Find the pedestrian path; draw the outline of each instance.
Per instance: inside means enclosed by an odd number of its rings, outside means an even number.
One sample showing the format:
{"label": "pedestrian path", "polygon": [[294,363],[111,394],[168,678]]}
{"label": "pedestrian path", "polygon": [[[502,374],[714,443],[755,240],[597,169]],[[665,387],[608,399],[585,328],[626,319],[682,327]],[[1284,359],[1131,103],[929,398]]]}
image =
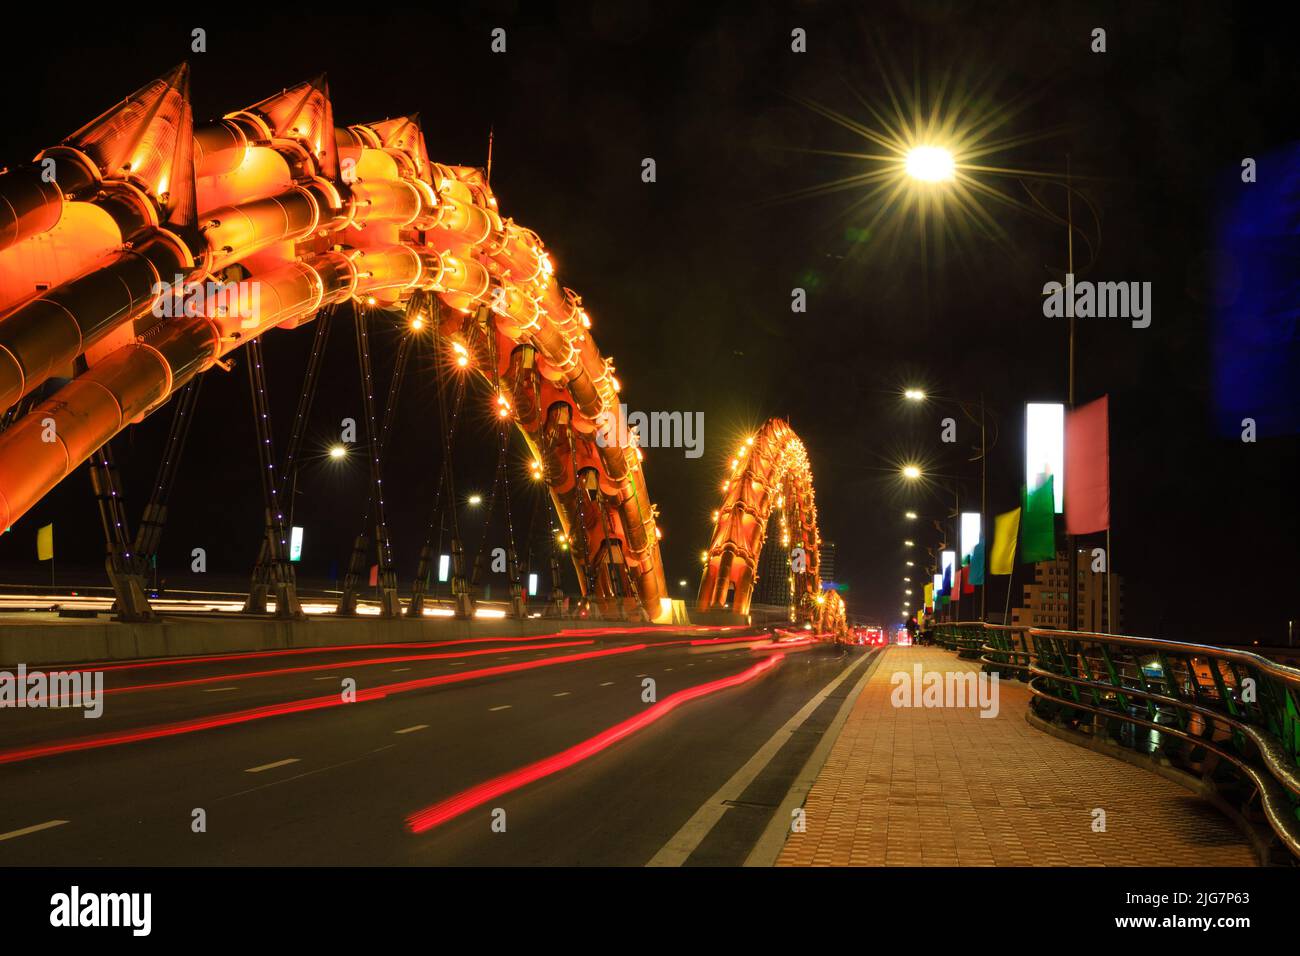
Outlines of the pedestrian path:
{"label": "pedestrian path", "polygon": [[[892,676],[921,664],[924,672],[979,671],[978,665],[934,647],[890,647],[865,686],[804,803],[806,831],[791,833],[776,865],[1024,866],[1033,865],[1130,866],[1252,866],[1258,863],[1249,843],[1228,819],[1191,792],[1157,774],[1046,734],[1026,722],[1030,693],[1021,681],[999,681],[999,715],[983,719],[975,707],[895,707]],[[1105,832],[1094,830],[1095,810],[1105,810]]]}

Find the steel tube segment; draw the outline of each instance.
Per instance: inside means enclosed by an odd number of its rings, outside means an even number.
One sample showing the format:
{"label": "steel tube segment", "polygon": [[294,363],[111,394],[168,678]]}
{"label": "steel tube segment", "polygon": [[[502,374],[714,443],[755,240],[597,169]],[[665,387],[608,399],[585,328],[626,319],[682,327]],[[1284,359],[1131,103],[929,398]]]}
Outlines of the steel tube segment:
{"label": "steel tube segment", "polygon": [[[0,175],[0,311],[0,375],[0,410],[83,359],[85,371],[8,428],[0,442],[0,515],[10,524],[109,437],[148,413],[185,382],[266,331],[306,324],[325,306],[352,298],[382,309],[398,309],[414,295],[431,293],[443,303],[441,332],[501,393],[494,408],[514,419],[543,470],[582,581],[597,582],[590,597],[606,610],[670,617],[655,516],[638,452],[630,447],[600,447],[594,438],[600,416],[617,408],[619,387],[612,364],[597,348],[580,297],[559,285],[551,259],[537,234],[503,217],[482,169],[431,162],[418,116],[336,128],[325,77],[307,81],[197,127],[190,121],[188,68],[181,67],[150,83],[37,158],[37,163]],[[162,284],[204,285],[184,310],[160,309]],[[252,306],[232,309],[222,286],[248,282],[257,288]],[[595,489],[579,489],[573,466],[596,473]],[[599,573],[598,563],[621,555],[617,581]],[[26,286],[38,260],[53,288]],[[520,347],[530,350],[524,374],[508,367]],[[58,440],[41,442],[42,420],[53,418]],[[52,159],[57,181],[41,176]]]}
{"label": "steel tube segment", "polygon": [[697,600],[697,609],[706,612],[730,608],[734,614],[748,614],[758,566],[773,508],[780,514],[781,540],[773,543],[797,557],[792,563],[792,599],[798,621],[812,623],[823,618],[826,598],[820,602],[819,537],[811,470],[803,444],[786,421],[773,418],[737,448],[721,487],[723,500],[717,513]]}

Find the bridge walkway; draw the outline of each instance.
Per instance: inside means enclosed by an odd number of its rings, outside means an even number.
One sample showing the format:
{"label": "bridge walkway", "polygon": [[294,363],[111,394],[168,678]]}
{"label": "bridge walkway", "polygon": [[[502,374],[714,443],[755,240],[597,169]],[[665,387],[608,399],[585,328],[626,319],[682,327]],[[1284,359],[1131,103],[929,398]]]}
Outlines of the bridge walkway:
{"label": "bridge walkway", "polygon": [[[1042,732],[1025,721],[1031,695],[1023,682],[999,680],[997,716],[982,718],[977,707],[894,707],[895,673],[936,672],[979,671],[978,665],[937,647],[890,646],[866,684],[804,803],[806,830],[789,834],[777,865],[948,866],[1255,866],[1258,861],[1247,840],[1227,817],[1188,790],[1156,774]],[[1097,809],[1105,811],[1105,831],[1094,829]]]}

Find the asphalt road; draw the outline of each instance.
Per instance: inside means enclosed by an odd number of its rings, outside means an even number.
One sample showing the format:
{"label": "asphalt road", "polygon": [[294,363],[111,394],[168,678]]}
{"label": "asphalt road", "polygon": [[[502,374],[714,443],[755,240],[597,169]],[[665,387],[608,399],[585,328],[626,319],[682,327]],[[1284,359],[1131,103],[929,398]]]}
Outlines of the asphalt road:
{"label": "asphalt road", "polygon": [[[423,833],[410,833],[404,822],[414,812],[587,740],[652,706],[643,700],[643,680],[654,679],[656,698],[742,672],[772,652],[764,648],[671,644],[702,634],[654,635],[655,644],[637,649],[646,635],[573,636],[482,644],[337,651],[108,670],[104,715],[91,721],[76,710],[0,709],[0,865],[585,865],[644,865],[785,722],[862,654],[826,646],[787,649],[777,666],[744,684],[687,702],[659,720],[577,764],[513,790]],[[686,863],[742,863],[853,680],[849,680],[809,718]],[[331,698],[341,704],[224,726],[47,756],[12,759],[36,746],[155,727],[303,700]],[[365,697],[379,687],[545,660],[541,666]],[[343,679],[355,679],[359,702],[340,703]],[[202,810],[207,830],[194,832],[195,810]]]}

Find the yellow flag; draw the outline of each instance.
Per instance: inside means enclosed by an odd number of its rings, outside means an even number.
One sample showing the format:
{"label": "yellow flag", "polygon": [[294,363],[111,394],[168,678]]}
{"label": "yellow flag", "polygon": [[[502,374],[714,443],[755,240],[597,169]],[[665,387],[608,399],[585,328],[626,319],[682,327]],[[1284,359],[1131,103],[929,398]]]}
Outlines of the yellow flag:
{"label": "yellow flag", "polygon": [[992,575],[1009,575],[1013,571],[1020,521],[1021,509],[1017,508],[1009,512],[996,516],[994,528],[993,547],[990,555],[989,570]]}
{"label": "yellow flag", "polygon": [[933,607],[933,583],[927,583],[924,588],[924,602],[923,606],[927,611]]}
{"label": "yellow flag", "polygon": [[53,525],[49,524],[38,529],[37,536],[37,550],[38,560],[53,560],[54,553]]}

